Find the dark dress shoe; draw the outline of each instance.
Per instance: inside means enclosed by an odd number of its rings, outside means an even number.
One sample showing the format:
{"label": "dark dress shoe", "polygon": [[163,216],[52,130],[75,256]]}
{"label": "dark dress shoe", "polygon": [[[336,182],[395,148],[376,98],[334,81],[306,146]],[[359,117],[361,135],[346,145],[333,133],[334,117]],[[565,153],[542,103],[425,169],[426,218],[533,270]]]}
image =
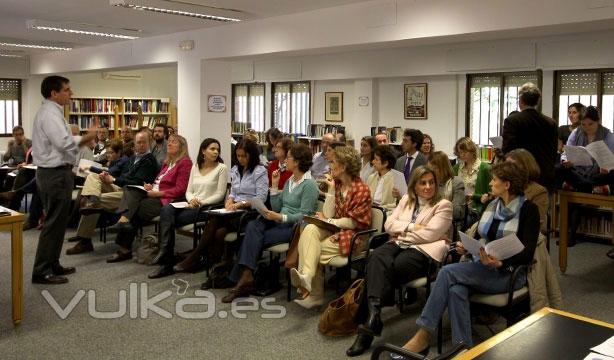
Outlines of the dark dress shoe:
{"label": "dark dress shoe", "polygon": [[28,222],[25,222],[22,227],[22,231],[26,231],[37,227],[37,224],[33,224]]}
{"label": "dark dress shoe", "polygon": [[235,286],[235,283],[226,278],[217,278],[209,277],[205,282],[201,284],[201,290],[218,289],[224,289],[231,288]]}
{"label": "dark dress shoe", "polygon": [[68,279],[66,277],[52,274],[48,274],[46,275],[33,275],[32,278],[32,283],[37,284],[45,284],[54,285],[68,283]]}
{"label": "dark dress shoe", "polygon": [[88,252],[92,252],[94,250],[92,242],[89,239],[85,240],[82,237],[81,240],[71,248],[67,249],[66,251],[66,255],[72,255],[84,253]]}
{"label": "dark dress shoe", "polygon": [[149,280],[150,279],[155,279],[164,277],[172,275],[175,273],[172,268],[173,267],[164,265],[165,266],[161,266],[156,270],[148,275]]}
{"label": "dark dress shoe", "polygon": [[365,334],[363,333],[359,333],[351,347],[346,351],[346,356],[351,357],[362,355],[365,351],[369,349],[372,343],[373,339],[374,339],[372,335]]}
{"label": "dark dress shoe", "polygon": [[112,226],[108,227],[107,230],[108,233],[112,233],[129,232],[133,230],[133,225],[129,222],[118,222]]}
{"label": "dark dress shoe", "polygon": [[114,263],[121,262],[127,260],[132,259],[132,252],[128,252],[124,253],[120,252],[116,252],[110,257],[106,259],[107,264],[108,263]]}
{"label": "dark dress shoe", "polygon": [[72,274],[76,272],[76,268],[74,267],[64,267],[60,265],[57,265],[52,267],[52,271],[54,275],[67,275]]}
{"label": "dark dress shoe", "polygon": [[77,242],[81,240],[82,239],[83,239],[82,237],[78,236],[75,236],[71,237],[65,240],[68,242]]}
{"label": "dark dress shoe", "polygon": [[230,290],[228,294],[222,298],[222,303],[230,303],[234,300],[238,298],[240,298],[249,297],[250,293],[253,289],[253,281],[252,283],[248,283],[240,285]]}
{"label": "dark dress shoe", "polygon": [[197,264],[196,265],[192,265],[189,267],[185,267],[180,263],[177,264],[173,266],[173,271],[177,273],[187,272],[192,273],[193,273],[197,272],[199,268]]}

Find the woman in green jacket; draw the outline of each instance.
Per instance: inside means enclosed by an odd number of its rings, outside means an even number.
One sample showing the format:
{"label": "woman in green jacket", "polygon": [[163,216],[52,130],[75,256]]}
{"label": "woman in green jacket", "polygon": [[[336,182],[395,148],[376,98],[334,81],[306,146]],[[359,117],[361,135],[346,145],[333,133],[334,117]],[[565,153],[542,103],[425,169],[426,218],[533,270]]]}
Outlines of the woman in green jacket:
{"label": "woman in green jacket", "polygon": [[[481,200],[481,196],[490,191],[489,184],[492,178],[490,170],[490,163],[481,161],[478,155],[478,146],[468,137],[463,137],[458,140],[453,151],[459,160],[453,168],[454,174],[461,177],[465,186],[465,192],[467,203],[471,211],[478,214],[476,220],[479,219],[485,207]],[[472,224],[465,224],[469,226]]]}

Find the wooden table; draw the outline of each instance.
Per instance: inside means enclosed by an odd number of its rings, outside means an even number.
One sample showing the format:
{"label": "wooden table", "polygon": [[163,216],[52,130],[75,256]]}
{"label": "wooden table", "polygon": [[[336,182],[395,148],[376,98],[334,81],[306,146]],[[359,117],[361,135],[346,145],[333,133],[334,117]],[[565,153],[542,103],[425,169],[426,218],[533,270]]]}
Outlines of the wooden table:
{"label": "wooden table", "polygon": [[7,210],[11,212],[11,216],[4,216],[0,217],[0,231],[7,231],[11,232],[11,247],[12,287],[12,315],[13,323],[16,327],[20,324],[23,317],[23,249],[22,228],[25,216],[23,214],[3,208],[3,210]]}
{"label": "wooden table", "polygon": [[[567,255],[568,233],[568,203],[574,203],[588,205],[592,205],[604,207],[608,207],[614,210],[614,196],[602,195],[570,191],[558,190],[559,202],[560,221],[559,230],[559,266],[562,273],[565,273],[567,266]],[[614,223],[613,221],[612,232],[612,236],[614,240]]]}
{"label": "wooden table", "polygon": [[494,359],[498,358],[531,359],[551,358],[556,359],[567,358],[580,359],[589,354],[591,347],[598,345],[614,335],[614,324],[607,323],[570,313],[545,307],[528,317],[469,350],[458,355],[453,359]]}

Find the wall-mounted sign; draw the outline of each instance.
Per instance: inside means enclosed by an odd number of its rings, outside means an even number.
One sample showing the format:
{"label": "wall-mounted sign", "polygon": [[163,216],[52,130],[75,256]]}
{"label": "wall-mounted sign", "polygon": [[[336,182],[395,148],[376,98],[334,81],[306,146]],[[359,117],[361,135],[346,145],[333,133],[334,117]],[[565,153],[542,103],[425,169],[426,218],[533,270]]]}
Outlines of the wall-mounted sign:
{"label": "wall-mounted sign", "polygon": [[226,96],[224,95],[209,95],[208,98],[208,111],[211,112],[226,112]]}
{"label": "wall-mounted sign", "polygon": [[361,106],[369,106],[369,97],[367,96],[360,96],[358,99],[358,105]]}

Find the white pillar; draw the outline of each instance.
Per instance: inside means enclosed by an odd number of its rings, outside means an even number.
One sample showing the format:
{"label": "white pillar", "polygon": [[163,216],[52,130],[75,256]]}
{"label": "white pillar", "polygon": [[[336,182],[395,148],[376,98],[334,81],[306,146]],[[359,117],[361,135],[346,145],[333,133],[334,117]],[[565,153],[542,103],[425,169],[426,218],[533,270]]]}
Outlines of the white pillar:
{"label": "white pillar", "polygon": [[[231,113],[232,109],[231,104],[232,100],[231,93],[231,66],[230,62],[217,61],[213,60],[205,60],[202,64],[202,89],[201,128],[200,132],[201,140],[210,137],[216,138],[220,142],[221,148],[221,154],[224,161],[230,168],[231,162],[230,144],[231,134]],[[207,104],[209,95],[221,95],[226,96],[226,112],[209,112]]]}
{"label": "white pillar", "polygon": [[[371,126],[376,126],[377,122],[376,120],[377,102],[376,96],[377,92],[376,87],[377,83],[377,79],[363,79],[354,81],[354,98],[345,100],[355,108],[354,117],[351,123],[351,131],[354,144],[357,149],[360,149],[360,141],[362,137],[370,135]],[[360,100],[362,98],[363,104],[361,107]],[[368,101],[367,105],[364,104]]]}
{"label": "white pillar", "polygon": [[194,162],[195,161],[201,140],[201,98],[200,94],[201,86],[201,60],[195,57],[191,58],[186,56],[185,58],[179,58],[177,66],[177,85],[178,89],[177,110],[177,118],[178,133],[186,138],[188,145],[190,156]]}

